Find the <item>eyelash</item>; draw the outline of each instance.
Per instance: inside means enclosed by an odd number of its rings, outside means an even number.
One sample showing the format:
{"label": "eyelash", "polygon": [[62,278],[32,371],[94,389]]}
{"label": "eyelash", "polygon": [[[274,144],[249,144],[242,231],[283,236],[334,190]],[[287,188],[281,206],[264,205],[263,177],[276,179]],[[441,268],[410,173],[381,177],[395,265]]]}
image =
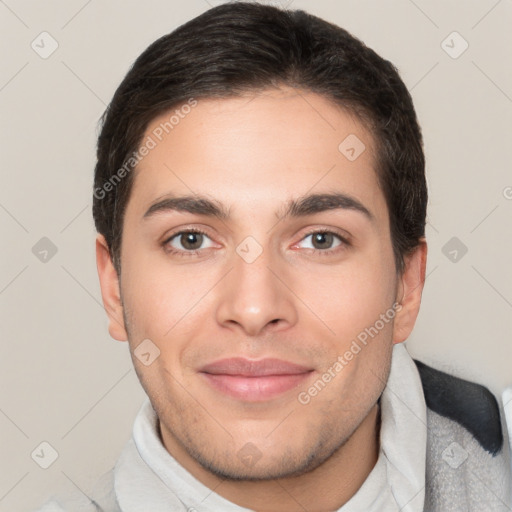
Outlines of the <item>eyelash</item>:
{"label": "eyelash", "polygon": [[[208,237],[208,234],[204,231],[196,228],[192,228],[177,232],[168,237],[162,244],[166,252],[175,256],[184,257],[190,257],[199,254],[202,249],[190,250],[191,251],[183,250],[178,250],[173,248],[168,245],[172,240],[184,234],[195,233],[204,235]],[[347,239],[347,238],[332,230],[322,229],[315,229],[306,233],[301,239],[301,241],[310,236],[316,234],[332,234],[340,240],[341,244],[335,248],[323,250],[319,249],[310,249],[322,256],[329,256],[351,246],[351,244]]]}

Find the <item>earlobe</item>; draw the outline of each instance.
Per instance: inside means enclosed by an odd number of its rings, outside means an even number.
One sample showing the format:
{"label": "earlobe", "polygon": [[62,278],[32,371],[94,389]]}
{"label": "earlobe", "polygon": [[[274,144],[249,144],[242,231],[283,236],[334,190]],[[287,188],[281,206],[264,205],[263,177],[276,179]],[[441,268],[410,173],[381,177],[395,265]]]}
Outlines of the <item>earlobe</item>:
{"label": "earlobe", "polygon": [[399,280],[397,291],[397,301],[402,305],[395,317],[393,332],[393,344],[404,342],[409,336],[415,324],[420,309],[421,299],[425,278],[427,254],[427,245],[425,240],[423,239],[418,246],[410,254],[405,257],[405,268]]}
{"label": "earlobe", "polygon": [[106,312],[109,320],[109,332],[111,337],[119,341],[127,341],[128,337],[124,323],[123,310],[120,293],[119,278],[113,263],[107,243],[103,235],[98,235],[96,239],[96,257],[97,267],[103,303]]}

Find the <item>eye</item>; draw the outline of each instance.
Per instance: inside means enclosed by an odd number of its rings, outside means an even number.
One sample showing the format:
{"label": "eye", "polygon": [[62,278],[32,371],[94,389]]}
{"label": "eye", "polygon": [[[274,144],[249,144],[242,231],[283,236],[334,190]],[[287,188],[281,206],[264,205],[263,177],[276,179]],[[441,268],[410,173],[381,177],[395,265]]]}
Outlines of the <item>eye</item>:
{"label": "eye", "polygon": [[325,230],[321,230],[310,233],[303,238],[296,246],[300,246],[301,243],[305,242],[307,243],[301,247],[303,248],[324,251],[328,250],[333,249],[343,244],[348,245],[348,242],[338,234]]}
{"label": "eye", "polygon": [[173,253],[187,252],[194,253],[199,250],[213,247],[213,244],[210,238],[203,231],[189,230],[179,232],[173,235],[164,242],[165,245],[168,250]]}

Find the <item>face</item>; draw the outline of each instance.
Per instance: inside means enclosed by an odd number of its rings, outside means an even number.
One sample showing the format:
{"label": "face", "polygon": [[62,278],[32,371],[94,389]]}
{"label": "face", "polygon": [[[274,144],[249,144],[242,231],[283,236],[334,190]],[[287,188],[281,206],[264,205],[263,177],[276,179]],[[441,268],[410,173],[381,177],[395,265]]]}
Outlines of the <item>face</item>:
{"label": "face", "polygon": [[[165,447],[187,468],[197,464],[224,478],[269,479],[299,474],[319,466],[344,445],[374,408],[388,376],[393,342],[402,341],[397,329],[408,329],[404,313],[392,308],[404,292],[395,270],[387,206],[377,179],[373,138],[357,120],[321,96],[286,88],[233,99],[201,100],[159,141],[155,134],[170,114],[155,119],[145,133],[157,142],[134,171],[134,183],[126,209],[122,238],[119,310],[110,304],[111,334],[119,340],[128,338],[136,372],[158,415]],[[100,270],[104,299],[116,285],[113,269],[105,270]]]}

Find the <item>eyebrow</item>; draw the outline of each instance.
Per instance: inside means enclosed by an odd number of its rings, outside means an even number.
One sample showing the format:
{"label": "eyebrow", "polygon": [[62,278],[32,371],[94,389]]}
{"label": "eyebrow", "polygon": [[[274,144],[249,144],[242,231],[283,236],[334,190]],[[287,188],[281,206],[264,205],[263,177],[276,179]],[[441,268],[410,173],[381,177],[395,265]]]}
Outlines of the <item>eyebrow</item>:
{"label": "eyebrow", "polygon": [[[282,214],[276,213],[277,218],[298,218],[336,209],[351,210],[361,213],[371,221],[375,220],[373,214],[360,201],[353,197],[342,193],[324,193],[320,194],[312,194],[288,201]],[[217,218],[221,220],[229,220],[230,216],[229,210],[221,203],[203,196],[195,195],[185,196],[168,196],[152,204],[143,216],[144,220],[157,214],[172,211],[187,212]]]}

